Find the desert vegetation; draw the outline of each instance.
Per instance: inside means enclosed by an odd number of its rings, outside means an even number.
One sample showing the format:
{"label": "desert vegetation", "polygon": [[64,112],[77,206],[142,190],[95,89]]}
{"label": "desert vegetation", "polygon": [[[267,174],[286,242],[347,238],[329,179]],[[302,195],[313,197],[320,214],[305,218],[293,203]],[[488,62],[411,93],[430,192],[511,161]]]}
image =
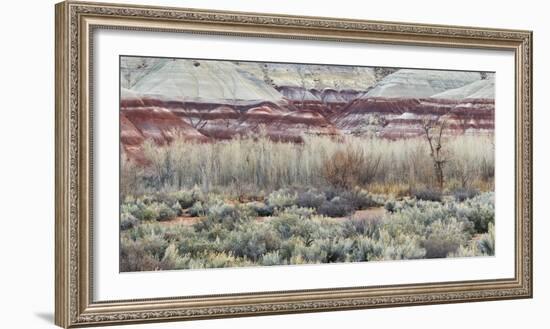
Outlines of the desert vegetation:
{"label": "desert vegetation", "polygon": [[[121,238],[121,271],[136,271],[172,269],[187,269],[263,265],[305,264],[474,256],[494,255],[494,197],[492,192],[486,192],[464,200],[447,195],[440,201],[428,201],[407,197],[400,200],[371,195],[363,190],[346,191],[329,188],[324,190],[293,191],[286,189],[274,191],[262,202],[256,201],[241,203],[236,200],[224,200],[218,195],[206,195],[197,189],[137,198],[128,197],[122,205]],[[371,212],[372,207],[384,207],[384,212]],[[168,223],[183,215],[189,219]]]}
{"label": "desert vegetation", "polygon": [[393,140],[347,136],[338,138],[315,136],[304,137],[305,143],[289,143],[273,142],[268,137],[240,137],[229,141],[210,143],[191,143],[178,138],[169,146],[159,147],[152,141],[145,142],[143,152],[148,162],[148,166],[141,166],[122,156],[122,195],[140,195],[149,193],[177,191],[198,186],[204,192],[221,191],[229,196],[243,198],[264,196],[274,190],[286,187],[322,187],[328,184],[336,187],[349,189],[358,186],[379,193],[407,193],[411,190],[426,188],[453,191],[460,188],[465,189],[492,190],[494,171],[494,146],[492,136],[459,136],[448,139],[445,143],[445,168],[434,170],[434,162],[430,155],[430,145],[422,138]]}
{"label": "desert vegetation", "polygon": [[426,135],[415,138],[392,140],[373,137],[333,136],[304,136],[302,143],[272,141],[265,133],[208,143],[192,142],[176,137],[170,144],[160,146],[149,140],[142,145],[144,158],[139,162],[121,155],[121,185],[120,224],[121,248],[120,271],[140,271],[268,265],[307,264],[494,255],[494,145],[492,136],[486,135],[445,137],[441,127],[426,127]]}

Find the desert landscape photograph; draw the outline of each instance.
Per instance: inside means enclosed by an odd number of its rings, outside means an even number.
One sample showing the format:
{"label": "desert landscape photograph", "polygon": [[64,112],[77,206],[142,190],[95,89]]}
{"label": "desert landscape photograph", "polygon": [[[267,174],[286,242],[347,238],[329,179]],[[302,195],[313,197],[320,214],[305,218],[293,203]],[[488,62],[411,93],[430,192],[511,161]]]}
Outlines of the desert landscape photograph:
{"label": "desert landscape photograph", "polygon": [[315,64],[120,56],[120,219],[120,271],[124,272],[363,262],[464,257],[486,257],[495,255],[494,164],[495,72],[487,72]]}

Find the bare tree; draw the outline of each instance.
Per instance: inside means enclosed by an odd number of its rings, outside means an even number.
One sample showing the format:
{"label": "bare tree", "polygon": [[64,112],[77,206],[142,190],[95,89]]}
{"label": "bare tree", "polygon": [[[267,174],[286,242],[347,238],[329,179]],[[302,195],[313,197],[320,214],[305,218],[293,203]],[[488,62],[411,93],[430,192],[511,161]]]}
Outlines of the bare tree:
{"label": "bare tree", "polygon": [[426,120],[423,125],[423,128],[425,136],[430,148],[430,156],[433,162],[434,169],[439,189],[442,190],[444,183],[444,177],[443,170],[445,165],[447,161],[446,155],[442,143],[442,139],[443,133],[446,127],[445,121]]}
{"label": "bare tree", "polygon": [[200,110],[195,110],[194,113],[188,113],[186,116],[188,123],[198,130],[202,129],[208,122],[206,117],[204,111]]}

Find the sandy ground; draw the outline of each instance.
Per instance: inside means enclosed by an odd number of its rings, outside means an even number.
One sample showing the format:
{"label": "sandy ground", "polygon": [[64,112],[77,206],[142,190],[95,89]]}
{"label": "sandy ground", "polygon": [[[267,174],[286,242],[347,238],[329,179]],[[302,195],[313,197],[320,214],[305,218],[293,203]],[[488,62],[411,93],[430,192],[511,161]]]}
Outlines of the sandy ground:
{"label": "sandy ground", "polygon": [[[359,210],[354,213],[351,217],[353,219],[359,219],[363,218],[370,219],[377,218],[383,216],[386,212],[386,210],[382,207],[374,207],[376,208],[371,208],[364,210]],[[348,217],[340,217],[337,219],[346,219],[350,217]]]}

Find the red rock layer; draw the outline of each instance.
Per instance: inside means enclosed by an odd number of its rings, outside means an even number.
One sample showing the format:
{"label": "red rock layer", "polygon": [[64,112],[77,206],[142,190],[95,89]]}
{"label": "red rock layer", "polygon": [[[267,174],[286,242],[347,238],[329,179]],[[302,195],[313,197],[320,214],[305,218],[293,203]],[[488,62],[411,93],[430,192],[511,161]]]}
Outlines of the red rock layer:
{"label": "red rock layer", "polygon": [[342,131],[355,134],[374,133],[381,137],[388,138],[405,138],[417,136],[423,133],[422,126],[426,120],[436,121],[445,120],[447,134],[474,133],[488,133],[494,129],[494,99],[477,99],[453,100],[444,99],[372,98],[358,98],[348,104],[340,113],[333,116],[331,121]]}
{"label": "red rock layer", "polygon": [[269,102],[260,102],[256,104],[245,104],[237,102],[232,104],[190,103],[175,101],[166,101],[148,98],[122,99],[120,113],[121,143],[123,148],[129,156],[138,159],[142,156],[141,146],[145,140],[150,139],[160,145],[169,144],[177,135],[189,141],[200,142],[228,139],[246,135],[264,134],[275,141],[294,142],[302,142],[306,135],[338,136],[344,134],[374,134],[381,137],[393,139],[414,137],[423,134],[423,126],[426,121],[444,121],[446,126],[445,134],[479,134],[492,133],[494,126],[494,99],[467,99],[459,101],[444,99],[370,98],[358,97],[349,91],[347,97],[353,99],[347,103],[343,93],[332,90],[324,90],[320,92],[312,92],[313,97],[320,97],[320,100],[289,101],[285,104],[276,104]]}
{"label": "red rock layer", "polygon": [[[207,142],[209,139],[175,114],[166,109],[151,106],[147,107],[143,107],[143,102],[134,100],[130,102],[123,103],[119,113],[120,123],[120,140],[122,148],[127,156],[142,164],[146,164],[147,160],[143,157],[142,146],[144,141],[149,139],[160,145],[164,145],[170,143],[177,136],[186,140],[196,142]],[[133,107],[129,107],[130,104],[139,106]]]}

